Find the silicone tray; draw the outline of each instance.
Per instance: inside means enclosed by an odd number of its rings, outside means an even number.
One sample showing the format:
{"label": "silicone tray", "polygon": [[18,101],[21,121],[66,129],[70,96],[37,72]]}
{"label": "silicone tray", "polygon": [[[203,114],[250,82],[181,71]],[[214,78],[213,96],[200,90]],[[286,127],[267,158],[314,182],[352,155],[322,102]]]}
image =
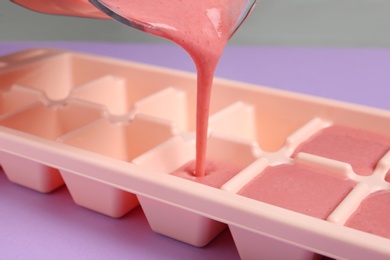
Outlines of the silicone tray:
{"label": "silicone tray", "polygon": [[[390,196],[390,112],[386,111],[215,78],[212,98],[208,147],[208,157],[213,160],[233,163],[237,170],[232,177],[209,175],[221,181],[216,188],[204,184],[210,180],[190,180],[168,174],[194,158],[196,78],[193,74],[135,63],[52,49],[34,49],[0,57],[0,163],[8,179],[13,182],[41,192],[50,192],[65,184],[78,205],[112,217],[122,217],[140,204],[151,227],[157,232],[196,246],[204,246],[225,228],[229,227],[241,258],[246,259],[311,259],[324,256],[342,259],[386,259],[390,257],[390,242],[385,231],[390,228],[386,220],[389,209],[385,201]],[[366,230],[359,225],[361,215],[366,217],[375,229]]]}

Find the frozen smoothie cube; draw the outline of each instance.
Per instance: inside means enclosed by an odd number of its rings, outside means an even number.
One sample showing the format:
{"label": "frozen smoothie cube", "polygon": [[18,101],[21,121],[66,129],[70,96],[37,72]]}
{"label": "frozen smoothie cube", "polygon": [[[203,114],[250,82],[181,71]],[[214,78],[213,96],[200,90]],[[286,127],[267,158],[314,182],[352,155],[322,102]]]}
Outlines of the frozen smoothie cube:
{"label": "frozen smoothie cube", "polygon": [[226,182],[235,176],[238,172],[243,169],[239,167],[230,163],[218,160],[207,160],[206,162],[205,175],[200,177],[195,177],[195,160],[192,160],[170,174],[187,179],[213,187],[219,188]]}
{"label": "frozen smoothie cube", "polygon": [[312,154],[348,163],[351,165],[356,174],[366,176],[372,174],[378,162],[387,152],[390,148],[390,136],[386,136],[358,129],[342,126],[334,125],[321,131],[300,145],[295,151],[293,156],[299,152],[303,152]]}
{"label": "frozen smoothie cube", "polygon": [[344,179],[330,172],[321,169],[317,169],[311,166],[286,164],[272,167],[268,167],[261,173],[241,189],[237,194],[291,210],[321,219],[326,219],[352,189],[355,185],[354,181]]}
{"label": "frozen smoothie cube", "polygon": [[346,223],[345,225],[356,229],[370,233],[388,238],[390,238],[390,223],[389,219],[390,213],[390,191],[380,191],[370,195],[363,201],[359,207]]}

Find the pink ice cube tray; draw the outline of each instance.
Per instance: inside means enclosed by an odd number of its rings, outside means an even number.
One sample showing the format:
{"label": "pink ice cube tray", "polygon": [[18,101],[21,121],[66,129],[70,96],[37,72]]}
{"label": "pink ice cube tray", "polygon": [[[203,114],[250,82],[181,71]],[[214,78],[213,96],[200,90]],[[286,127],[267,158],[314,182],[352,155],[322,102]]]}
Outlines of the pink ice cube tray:
{"label": "pink ice cube tray", "polygon": [[194,74],[141,64],[58,50],[44,49],[31,49],[0,58],[0,164],[10,181],[47,194],[63,185],[67,186],[76,204],[114,218],[120,217],[140,205],[152,229],[159,233],[196,246],[204,246],[224,229],[229,227],[241,259],[311,259],[324,256],[340,259],[390,259],[390,172],[390,112],[386,111],[216,78],[214,83],[209,122],[208,158],[216,161],[229,162],[239,169],[237,173],[216,187],[209,186],[206,179],[192,180],[168,174],[195,158],[195,118],[196,78]]}

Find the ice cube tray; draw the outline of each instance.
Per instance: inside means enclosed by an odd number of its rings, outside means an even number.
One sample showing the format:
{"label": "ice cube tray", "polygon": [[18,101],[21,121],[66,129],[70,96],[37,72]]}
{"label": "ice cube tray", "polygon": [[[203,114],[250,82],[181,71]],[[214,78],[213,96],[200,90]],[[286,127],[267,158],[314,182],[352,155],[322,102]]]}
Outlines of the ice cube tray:
{"label": "ice cube tray", "polygon": [[[230,229],[241,258],[287,259],[310,259],[325,256],[341,259],[384,259],[390,257],[390,244],[388,234],[379,232],[390,228],[385,220],[388,209],[381,198],[388,197],[390,189],[390,113],[386,111],[216,78],[213,90],[210,120],[208,155],[211,159],[233,163],[241,170],[218,188],[167,174],[194,158],[194,146],[196,79],[194,74],[141,64],[52,49],[32,49],[0,57],[0,163],[7,177],[11,181],[41,192],[49,192],[65,184],[76,204],[112,217],[121,217],[140,204],[152,229],[157,232],[196,246],[204,246],[226,227]],[[246,188],[270,193],[272,198],[288,193],[289,200],[267,200],[267,194],[247,195]],[[368,215],[376,229],[364,230],[358,223],[361,215]],[[316,200],[315,207],[308,202],[303,213],[300,208],[306,195],[304,191]],[[334,195],[332,184],[342,187]],[[303,175],[291,176],[290,172],[297,170]],[[375,216],[369,216],[375,207]],[[319,215],[311,214],[319,210]]]}

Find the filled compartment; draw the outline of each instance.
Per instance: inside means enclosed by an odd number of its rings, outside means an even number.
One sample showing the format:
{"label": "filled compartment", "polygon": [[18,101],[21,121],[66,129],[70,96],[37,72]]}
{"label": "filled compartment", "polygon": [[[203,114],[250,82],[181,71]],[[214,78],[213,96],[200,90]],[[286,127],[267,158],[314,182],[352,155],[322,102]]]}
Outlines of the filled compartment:
{"label": "filled compartment", "polygon": [[310,165],[311,166],[297,163],[274,166],[265,168],[260,174],[241,189],[237,194],[250,198],[291,210],[314,217],[325,220],[350,192],[356,184],[354,181],[344,179],[326,170]]}
{"label": "filled compartment", "polygon": [[[261,208],[263,203],[286,209],[315,218],[326,220],[339,206],[354,189],[357,183],[349,178],[350,173],[344,164],[309,155],[301,154],[293,161],[270,165],[276,160],[268,160],[266,155],[256,161],[228,182],[223,185],[222,189],[259,202],[257,207]],[[234,225],[229,225],[234,240],[240,255],[244,259],[251,259],[259,255],[272,259],[304,259],[308,260],[321,259],[320,255],[308,249],[293,245],[290,241],[284,241]],[[283,250],[276,250],[276,248],[283,248]]]}
{"label": "filled compartment", "polygon": [[366,176],[372,174],[381,158],[390,150],[390,136],[387,136],[355,128],[339,125],[333,125],[322,130],[302,143],[295,151],[293,156],[300,152],[308,153],[348,163],[351,165],[356,174]]}
{"label": "filled compartment", "polygon": [[389,219],[390,213],[390,207],[388,206],[390,202],[390,190],[382,190],[369,195],[368,197],[363,200],[360,206],[352,215],[347,221],[345,225],[349,227],[380,236],[387,238],[390,238],[390,223]]}
{"label": "filled compartment", "polygon": [[[255,160],[260,151],[255,143],[235,139],[231,137],[215,134],[210,136],[208,142],[206,175],[201,177],[194,177],[195,140],[193,136],[179,136],[172,138],[163,144],[133,160],[133,163],[156,171],[162,174],[167,174],[214,188],[219,188],[226,182]],[[196,246],[205,246],[213,239],[224,229],[226,228],[226,224],[175,206],[144,196],[139,195],[138,197],[150,225],[153,230],[159,233]]]}

